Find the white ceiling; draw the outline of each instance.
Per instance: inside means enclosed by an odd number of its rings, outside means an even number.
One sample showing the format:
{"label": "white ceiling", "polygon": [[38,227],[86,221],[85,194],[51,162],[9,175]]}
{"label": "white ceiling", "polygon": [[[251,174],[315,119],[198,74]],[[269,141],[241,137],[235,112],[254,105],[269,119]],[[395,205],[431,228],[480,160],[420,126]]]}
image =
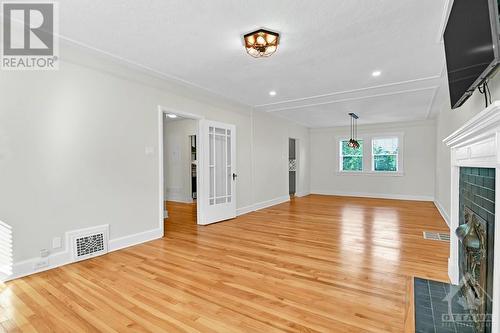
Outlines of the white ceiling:
{"label": "white ceiling", "polygon": [[[359,124],[368,123],[425,119],[433,116],[432,108],[438,88],[442,82],[444,63],[444,50],[439,40],[448,0],[306,0],[252,0],[179,0],[175,1],[155,0],[61,0],[60,5],[60,31],[62,36],[127,60],[250,106],[255,106],[257,111],[271,112],[311,127],[337,126],[349,123],[347,112],[356,112],[361,116]],[[255,59],[245,54],[240,35],[260,27],[268,28],[282,33],[280,48],[271,58]],[[377,69],[383,73],[378,77],[372,77],[371,73]],[[271,89],[278,92],[273,98],[268,94]]]}

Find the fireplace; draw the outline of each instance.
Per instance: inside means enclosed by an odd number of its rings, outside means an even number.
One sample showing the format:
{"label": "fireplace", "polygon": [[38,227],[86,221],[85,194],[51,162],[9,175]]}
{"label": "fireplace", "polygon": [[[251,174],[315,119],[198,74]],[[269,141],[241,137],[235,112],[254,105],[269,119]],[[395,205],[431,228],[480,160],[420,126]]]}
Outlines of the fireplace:
{"label": "fireplace", "polygon": [[[464,309],[469,311],[468,322],[475,329],[476,333],[487,333],[491,332],[491,316],[492,302],[491,293],[492,289],[493,257],[489,250],[491,244],[494,240],[492,232],[487,221],[477,214],[470,208],[464,205],[461,205],[463,212],[460,226],[455,230],[460,243],[459,252],[460,256],[461,296],[462,305]],[[468,201],[465,198],[464,189],[461,188],[461,203]],[[483,208],[479,206],[474,208],[478,210]],[[486,215],[491,213],[487,211]]]}
{"label": "fireplace", "polygon": [[500,201],[499,193],[495,190],[500,184],[500,101],[496,101],[442,141],[451,149],[451,164],[450,209],[448,223],[450,230],[450,256],[448,264],[449,275],[451,283],[460,287],[460,304],[464,314],[463,321],[469,323],[477,333],[500,332],[500,233],[498,217],[495,213],[497,205]]}

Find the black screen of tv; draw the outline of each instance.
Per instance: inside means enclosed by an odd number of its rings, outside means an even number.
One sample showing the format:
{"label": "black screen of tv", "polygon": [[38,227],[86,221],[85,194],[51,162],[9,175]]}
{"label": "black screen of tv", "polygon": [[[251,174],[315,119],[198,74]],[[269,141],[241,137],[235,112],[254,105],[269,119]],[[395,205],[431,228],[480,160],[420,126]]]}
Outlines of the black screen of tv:
{"label": "black screen of tv", "polygon": [[451,104],[453,108],[460,106],[468,97],[476,87],[477,81],[495,59],[495,55],[489,4],[489,0],[454,0],[453,5],[444,35],[444,40],[446,55],[449,85]]}

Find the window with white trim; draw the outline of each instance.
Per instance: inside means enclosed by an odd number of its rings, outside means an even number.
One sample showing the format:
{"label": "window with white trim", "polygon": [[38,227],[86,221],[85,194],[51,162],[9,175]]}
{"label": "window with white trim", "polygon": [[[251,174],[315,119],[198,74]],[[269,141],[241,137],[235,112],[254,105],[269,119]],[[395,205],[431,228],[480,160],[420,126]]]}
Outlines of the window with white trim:
{"label": "window with white trim", "polygon": [[352,148],[348,146],[349,139],[345,137],[336,137],[337,172],[344,174],[394,176],[403,176],[404,172],[403,167],[403,159],[404,133],[381,133],[379,134],[362,134],[357,139],[360,144],[360,148]]}
{"label": "window with white trim", "polygon": [[340,159],[339,170],[347,172],[359,172],[363,171],[363,140],[358,140],[359,144],[359,148],[353,148],[348,146],[349,140],[340,140],[339,145]]}
{"label": "window with white trim", "polygon": [[372,171],[377,172],[399,172],[399,138],[395,136],[391,136],[389,137],[377,137],[372,139]]}

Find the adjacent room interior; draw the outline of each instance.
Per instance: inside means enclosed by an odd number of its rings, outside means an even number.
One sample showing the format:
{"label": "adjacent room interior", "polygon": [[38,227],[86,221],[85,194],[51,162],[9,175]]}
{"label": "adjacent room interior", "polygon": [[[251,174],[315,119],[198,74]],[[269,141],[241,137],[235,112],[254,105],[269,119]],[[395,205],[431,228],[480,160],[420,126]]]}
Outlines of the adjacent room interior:
{"label": "adjacent room interior", "polygon": [[339,332],[500,333],[500,234],[496,215],[500,161],[499,2],[494,0],[324,1],[279,0],[269,1],[147,1],[50,0],[33,3],[9,2],[1,3],[0,106],[0,332]]}

